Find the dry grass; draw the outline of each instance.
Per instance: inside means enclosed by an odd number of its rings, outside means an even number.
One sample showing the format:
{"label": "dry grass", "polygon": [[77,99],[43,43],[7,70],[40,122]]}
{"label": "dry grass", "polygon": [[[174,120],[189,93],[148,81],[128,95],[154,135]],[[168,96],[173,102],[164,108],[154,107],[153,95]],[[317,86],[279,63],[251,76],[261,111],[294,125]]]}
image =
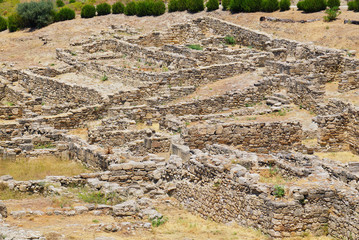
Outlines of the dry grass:
{"label": "dry grass", "polygon": [[[114,239],[149,240],[179,240],[188,239],[205,240],[209,239],[214,240],[267,240],[271,239],[260,232],[260,231],[249,228],[241,227],[236,224],[227,224],[217,223],[210,220],[205,220],[183,209],[169,205],[158,203],[157,210],[167,217],[168,221],[164,224],[154,228],[150,231],[146,231],[138,230],[134,232],[121,231],[112,233],[108,232],[96,231],[97,227],[93,227],[93,224],[103,223],[105,224],[114,223],[120,221],[127,221],[130,219],[115,219],[110,216],[95,216],[88,214],[79,215],[71,217],[57,216],[46,216],[26,217],[21,219],[7,218],[6,221],[11,224],[42,232],[48,237],[54,232],[64,234],[66,239],[94,239],[99,236],[110,237]],[[33,210],[40,210],[44,211],[46,208],[54,205],[50,198],[42,198],[37,198],[39,199],[6,201],[9,211],[20,210],[30,208]],[[318,237],[308,236],[304,237],[287,238],[290,240],[329,240],[332,238],[326,237]]]}
{"label": "dry grass", "polygon": [[353,152],[346,151],[342,151],[344,152],[316,152],[315,155],[316,155],[322,159],[325,158],[331,159],[337,161],[344,163],[353,162],[359,162],[359,156],[352,153]]}
{"label": "dry grass", "polygon": [[17,192],[10,190],[5,184],[1,183],[0,183],[0,200],[18,199],[29,199],[38,197],[38,195],[31,195],[27,193]]}
{"label": "dry grass", "polygon": [[192,214],[187,211],[169,206],[158,206],[158,210],[169,219],[165,224],[153,229],[151,234],[128,238],[128,239],[143,240],[148,239],[165,240],[169,239],[173,240],[194,239],[198,240],[217,239],[253,239],[251,240],[260,239],[270,239],[263,235],[260,231],[248,228],[241,227],[236,224],[231,224],[229,225],[217,223],[210,220],[205,220],[198,216]]}
{"label": "dry grass", "polygon": [[291,182],[293,182],[297,179],[289,179],[285,177],[279,172],[277,168],[271,168],[269,169],[261,169],[259,172],[260,178],[259,180],[260,182],[272,185],[284,185]]}
{"label": "dry grass", "polygon": [[86,141],[88,140],[88,129],[86,128],[76,128],[78,129],[73,129],[68,132],[68,134],[77,136]]}
{"label": "dry grass", "polygon": [[318,139],[316,138],[312,139],[306,139],[302,141],[302,144],[306,146],[307,147],[313,147],[317,146],[318,142]]}
{"label": "dry grass", "polygon": [[16,161],[4,160],[0,160],[0,175],[10,175],[16,180],[22,181],[26,180],[30,180],[43,179],[47,176],[56,175],[73,176],[82,173],[91,171],[81,164],[73,161],[67,160],[62,160],[57,157],[53,156],[42,156],[37,158],[25,159],[17,159]]}

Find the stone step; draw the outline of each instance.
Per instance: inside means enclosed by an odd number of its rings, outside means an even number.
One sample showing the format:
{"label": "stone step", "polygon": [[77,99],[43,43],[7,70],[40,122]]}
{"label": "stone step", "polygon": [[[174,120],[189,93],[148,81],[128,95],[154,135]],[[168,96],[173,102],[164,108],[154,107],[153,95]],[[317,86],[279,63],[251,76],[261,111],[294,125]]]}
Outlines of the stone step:
{"label": "stone step", "polygon": [[267,101],[266,99],[266,104],[270,106],[274,105],[278,102],[273,100],[268,99]]}
{"label": "stone step", "polygon": [[269,95],[268,100],[270,100],[283,103],[284,104],[289,104],[290,103],[289,100],[281,98],[274,96],[270,96]]}

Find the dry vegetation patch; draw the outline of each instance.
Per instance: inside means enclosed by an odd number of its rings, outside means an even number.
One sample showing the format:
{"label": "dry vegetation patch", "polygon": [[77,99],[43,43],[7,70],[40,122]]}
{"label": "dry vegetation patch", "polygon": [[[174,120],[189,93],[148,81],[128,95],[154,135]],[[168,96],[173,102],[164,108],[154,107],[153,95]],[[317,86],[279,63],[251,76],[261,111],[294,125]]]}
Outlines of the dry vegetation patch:
{"label": "dry vegetation patch", "polygon": [[61,160],[61,158],[53,156],[41,156],[34,158],[27,159],[25,158],[21,158],[14,161],[8,160],[0,160],[0,175],[10,175],[16,180],[22,181],[43,179],[47,176],[57,175],[68,176],[72,176],[77,175],[81,173],[92,172],[82,164],[69,160]]}
{"label": "dry vegetation patch", "polygon": [[352,153],[353,152],[346,151],[342,151],[344,152],[316,152],[315,155],[316,155],[322,159],[325,158],[331,159],[337,161],[344,163],[353,162],[359,162],[359,156]]}

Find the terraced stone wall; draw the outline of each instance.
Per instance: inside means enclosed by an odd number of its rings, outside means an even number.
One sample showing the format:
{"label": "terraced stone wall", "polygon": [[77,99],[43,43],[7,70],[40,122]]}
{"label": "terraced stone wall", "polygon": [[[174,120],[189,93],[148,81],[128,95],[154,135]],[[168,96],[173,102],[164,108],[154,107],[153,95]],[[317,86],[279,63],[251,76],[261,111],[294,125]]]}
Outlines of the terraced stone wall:
{"label": "terraced stone wall", "polygon": [[65,102],[70,103],[84,104],[91,105],[100,103],[104,100],[95,90],[88,88],[79,86],[75,84],[72,85],[65,83],[46,77],[34,74],[30,72],[19,72],[19,84],[23,87],[27,89],[34,95],[42,98],[44,102],[56,104],[61,104]]}
{"label": "terraced stone wall", "polygon": [[359,203],[356,191],[351,189],[338,191],[341,187],[340,182],[332,188],[324,186],[313,187],[309,189],[298,187],[291,189],[293,195],[283,199],[271,197],[271,192],[267,185],[251,179],[251,175],[245,175],[243,166],[242,173],[234,169],[227,169],[223,166],[211,164],[205,161],[199,162],[194,159],[184,162],[169,162],[165,171],[165,178],[177,181],[176,188],[172,193],[186,208],[198,214],[202,217],[225,223],[234,221],[244,226],[249,226],[260,229],[272,237],[277,238],[303,235],[308,231],[320,234],[330,234],[335,237],[348,238],[359,235],[358,214],[355,210]]}
{"label": "terraced stone wall", "polygon": [[242,150],[256,152],[266,153],[292,149],[300,145],[303,137],[302,128],[301,124],[298,122],[274,122],[262,123],[258,122],[252,123],[238,123],[232,122],[229,123],[209,125],[205,124],[198,124],[189,127],[183,130],[183,138],[186,144],[191,148],[197,148],[201,149],[205,147],[206,144],[212,144],[217,143],[222,144],[233,145]]}

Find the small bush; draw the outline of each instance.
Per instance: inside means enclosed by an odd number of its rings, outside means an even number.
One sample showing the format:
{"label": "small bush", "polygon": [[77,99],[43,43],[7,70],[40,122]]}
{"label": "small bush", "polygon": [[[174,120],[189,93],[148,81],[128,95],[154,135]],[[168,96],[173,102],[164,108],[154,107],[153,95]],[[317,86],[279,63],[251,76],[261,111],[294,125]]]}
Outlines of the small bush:
{"label": "small bush", "polygon": [[262,3],[262,10],[265,12],[273,12],[278,10],[279,8],[279,4],[278,0],[263,0]]}
{"label": "small bush", "polygon": [[79,198],[85,202],[99,204],[106,204],[113,205],[121,203],[124,201],[118,194],[114,193],[110,193],[106,194],[99,191],[95,192],[88,191],[87,189],[81,189],[83,190],[79,193],[78,194]]}
{"label": "small bush", "polygon": [[307,13],[309,13],[321,11],[326,9],[326,1],[324,0],[303,0],[300,6],[300,10],[302,10]]}
{"label": "small bush", "polygon": [[204,1],[202,0],[189,0],[187,4],[187,8],[188,8],[187,10],[191,13],[196,13],[204,10]]}
{"label": "small bush", "polygon": [[230,0],[222,0],[221,2],[222,6],[222,10],[224,10],[224,11],[229,9],[230,4]]}
{"label": "small bush", "polygon": [[21,3],[17,5],[17,12],[21,18],[22,19],[23,27],[38,28],[44,27],[52,23],[54,19],[55,14],[54,7],[53,3],[50,1],[42,1],[38,2],[30,1],[32,2],[27,2]]}
{"label": "small bush", "polygon": [[124,9],[125,7],[123,3],[121,2],[117,2],[113,4],[112,7],[112,13],[115,14],[119,14],[124,13]]}
{"label": "small bush", "polygon": [[170,0],[168,4],[168,11],[170,12],[174,12],[178,11],[178,1],[176,0]]}
{"label": "small bush", "polygon": [[23,28],[23,23],[20,15],[16,13],[12,14],[8,17],[8,28],[10,32],[14,32],[22,28]]}
{"label": "small bush", "polygon": [[225,39],[226,44],[233,45],[237,44],[236,43],[236,41],[234,37],[230,35],[226,35],[228,36],[225,36],[224,41]]}
{"label": "small bush", "polygon": [[5,18],[1,16],[0,17],[0,32],[3,31],[7,30],[8,26],[7,28],[7,22]]}
{"label": "small bush", "polygon": [[285,192],[284,187],[277,185],[275,185],[274,188],[273,195],[277,197],[282,198],[285,194]]}
{"label": "small bush", "polygon": [[299,1],[297,4],[297,9],[300,10],[304,10],[304,1]]}
{"label": "small bush", "polygon": [[357,12],[359,11],[359,0],[356,0],[348,2],[348,10],[351,10]]}
{"label": "small bush", "polygon": [[335,8],[326,9],[325,13],[328,15],[324,16],[324,21],[327,22],[334,21],[341,13],[339,10],[338,12],[339,8],[337,7],[333,7]]}
{"label": "small bush", "polygon": [[185,0],[170,0],[169,5],[168,3],[168,8],[169,12],[182,11],[188,10],[187,9],[187,1]]}
{"label": "small bush", "polygon": [[102,3],[96,6],[97,15],[100,16],[107,15],[111,13],[111,5],[110,5],[107,3]]}
{"label": "small bush", "polygon": [[200,45],[196,44],[190,44],[192,45],[188,45],[187,47],[194,50],[203,50],[203,49]]}
{"label": "small bush", "polygon": [[60,11],[56,13],[55,18],[55,20],[56,22],[70,20],[75,19],[75,11],[67,7],[60,9]]}
{"label": "small bush", "polygon": [[327,2],[327,6],[330,8],[334,8],[335,7],[339,8],[340,6],[340,0],[328,0]]}
{"label": "small bush", "polygon": [[91,18],[95,16],[96,14],[96,8],[92,5],[86,5],[82,7],[81,12],[81,18]]}
{"label": "small bush", "polygon": [[186,0],[177,0],[177,11],[184,11],[188,10],[188,1]]}
{"label": "small bush", "polygon": [[59,8],[63,7],[64,6],[65,6],[64,2],[61,0],[56,0],[56,6]]}
{"label": "small bush", "polygon": [[208,0],[207,4],[206,2],[207,11],[213,11],[218,9],[219,8],[219,4],[218,0]]}
{"label": "small bush", "polygon": [[280,0],[279,4],[280,10],[281,11],[285,11],[290,10],[291,1],[289,0]]}
{"label": "small bush", "polygon": [[158,0],[153,3],[152,14],[154,16],[159,16],[164,14],[166,10],[166,7],[164,2],[160,0]]}
{"label": "small bush", "polygon": [[158,227],[168,221],[169,220],[165,217],[161,216],[162,217],[157,217],[150,219],[151,221],[151,225],[154,227]]}
{"label": "small bush", "polygon": [[231,0],[230,3],[230,9],[232,13],[243,12],[256,12],[261,10],[262,2],[262,0]]}
{"label": "small bush", "polygon": [[76,2],[76,0],[70,0],[69,3],[71,4]]}
{"label": "small bush", "polygon": [[159,0],[141,0],[143,1],[138,1],[136,4],[136,15],[140,17],[145,16],[158,16],[164,14],[166,9],[165,3]]}
{"label": "small bush", "polygon": [[136,15],[136,2],[132,1],[130,2],[129,2],[126,6],[124,11],[125,15],[130,16]]}
{"label": "small bush", "polygon": [[143,1],[138,1],[136,5],[136,15],[140,17],[144,16],[148,16],[151,15],[152,7],[152,2],[151,2],[147,0],[141,0]]}

